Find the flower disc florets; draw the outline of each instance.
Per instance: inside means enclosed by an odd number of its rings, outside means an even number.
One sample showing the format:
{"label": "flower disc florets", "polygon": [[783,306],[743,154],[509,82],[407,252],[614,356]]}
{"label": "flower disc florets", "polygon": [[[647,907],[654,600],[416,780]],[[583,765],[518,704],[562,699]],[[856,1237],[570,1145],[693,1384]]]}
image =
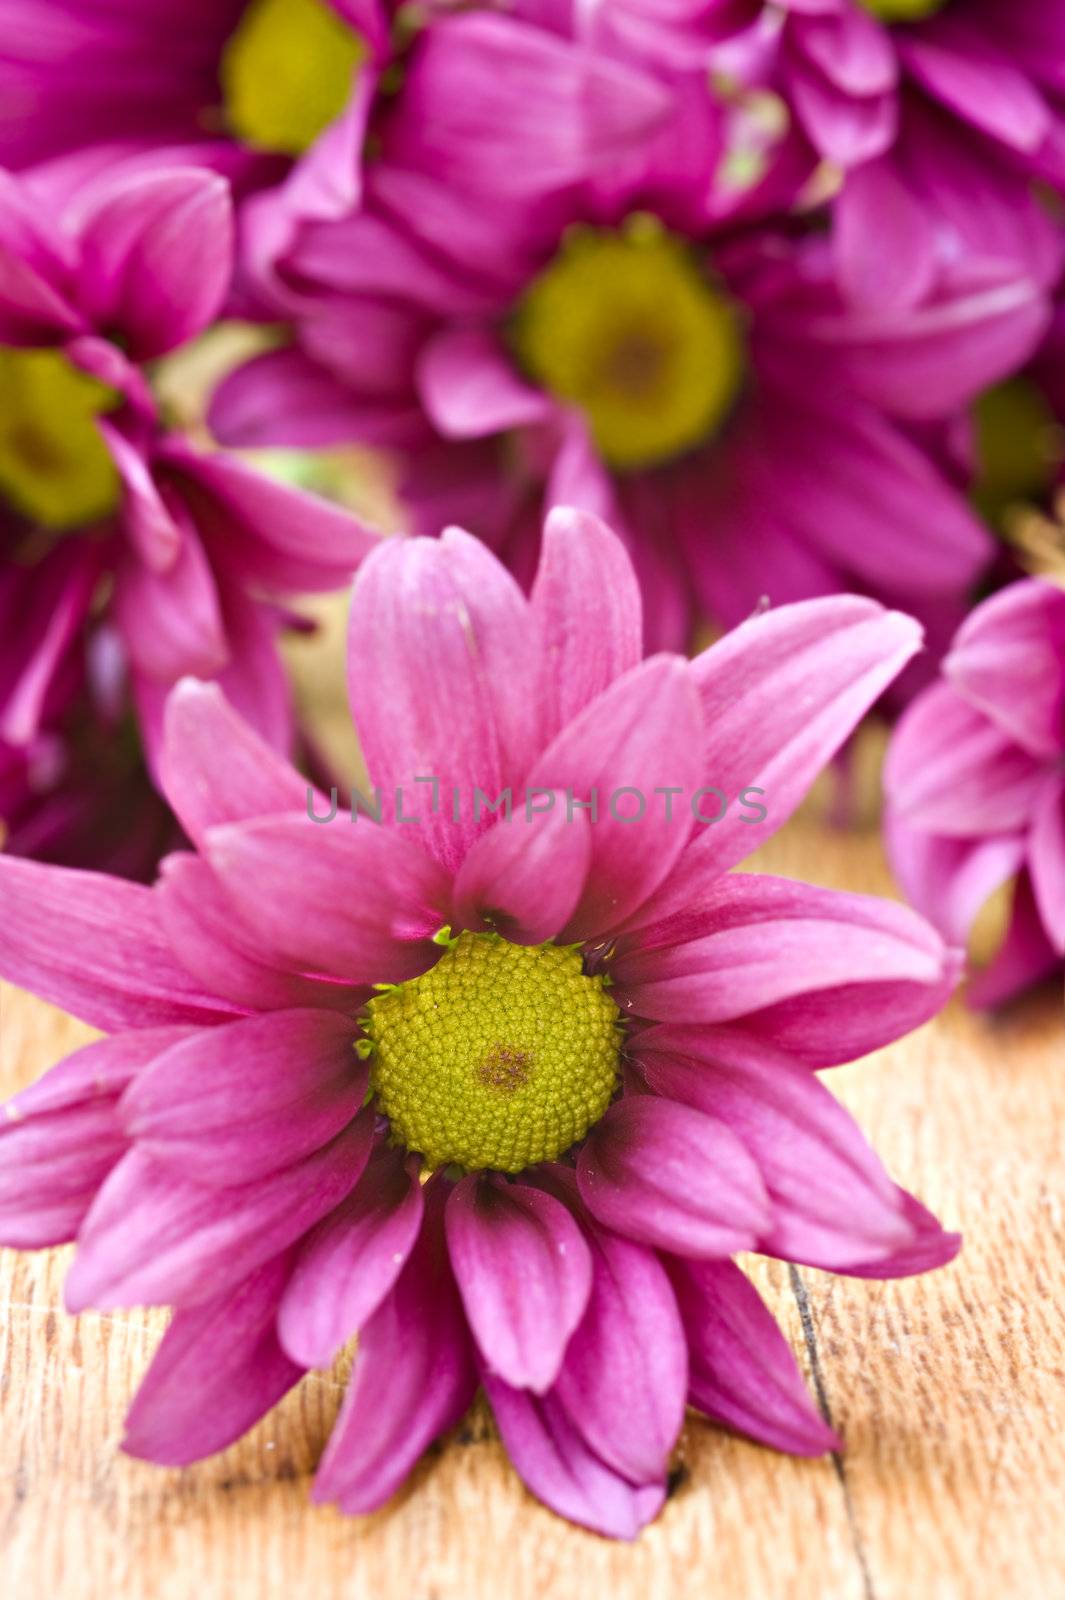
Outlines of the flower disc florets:
{"label": "flower disc florets", "polygon": [[370,1080],[380,1108],[390,1119],[394,1135],[434,1168],[447,1165],[515,1172],[538,1162],[554,1159],[582,1137],[606,1110],[616,1087],[621,1036],[618,1010],[598,976],[586,975],[579,950],[549,944],[533,947],[511,944],[495,934],[462,933],[430,972],[371,1000],[363,1027],[371,1044]]}

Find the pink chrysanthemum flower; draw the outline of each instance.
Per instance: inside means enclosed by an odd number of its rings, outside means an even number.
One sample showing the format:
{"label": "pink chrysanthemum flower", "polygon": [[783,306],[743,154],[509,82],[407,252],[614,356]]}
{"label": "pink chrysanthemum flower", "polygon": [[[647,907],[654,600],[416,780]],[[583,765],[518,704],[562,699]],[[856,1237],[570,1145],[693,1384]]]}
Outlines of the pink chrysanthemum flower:
{"label": "pink chrysanthemum flower", "polygon": [[[679,647],[698,608],[731,626],[768,595],[775,604],[848,589],[868,592],[930,620],[947,612],[956,624],[970,586],[992,555],[986,532],[929,447],[930,424],[939,424],[1031,354],[1050,317],[1046,283],[1009,260],[944,253],[916,299],[874,314],[849,305],[836,286],[831,244],[817,234],[726,223],[716,180],[724,147],[721,114],[700,75],[671,78],[672,119],[626,161],[575,172],[531,201],[520,169],[501,184],[489,137],[481,142],[482,162],[449,163],[446,178],[428,173],[426,153],[444,110],[409,81],[393,107],[382,154],[367,166],[364,204],[347,219],[298,227],[280,254],[252,241],[267,302],[293,325],[293,343],[254,360],[226,381],[214,399],[213,424],[226,442],[323,445],[353,439],[390,446],[401,460],[402,489],[418,532],[457,522],[488,540],[524,582],[533,572],[544,505],[575,504],[602,516],[623,535],[642,579],[650,645]],[[784,178],[771,161],[767,182],[775,194]]]}
{"label": "pink chrysanthemum flower", "polygon": [[177,1311],[128,1419],[127,1450],[178,1465],[222,1448],[358,1331],[355,1375],[317,1477],[315,1495],[356,1513],[380,1505],[483,1385],[509,1452],[527,1484],[559,1512],[604,1533],[630,1538],[657,1510],[686,1404],[781,1449],[818,1454],[836,1442],[808,1400],[784,1340],[730,1253],[751,1249],[865,1277],[915,1273],[950,1259],[958,1242],[891,1180],[814,1072],[886,1043],[934,1014],[954,986],[958,961],[917,913],[893,903],[727,870],[788,816],[820,768],[919,644],[914,622],[858,597],[813,602],[759,616],[695,660],[641,656],[639,591],[620,545],[594,518],[555,512],[530,600],[481,543],[462,533],[382,544],[360,569],[351,614],[353,710],[376,793],[351,820],[310,821],[306,785],[233,713],[216,687],[188,683],[171,696],[163,768],[168,796],[197,849],[170,857],[156,889],[0,857],[0,971],[109,1032],[14,1099],[0,1137],[0,1225],[4,1242],[28,1248],[78,1238],[66,1296],[71,1309],[168,1303]]}
{"label": "pink chrysanthemum flower", "polygon": [[997,957],[969,988],[969,1000],[984,1007],[999,1004],[1060,969],[1065,955],[1065,592],[1048,582],[1033,579],[1013,584],[977,608],[962,626],[942,667],[943,680],[917,698],[896,730],[886,769],[891,857],[896,874],[907,895],[953,941],[964,945],[985,902],[1006,883],[1016,879],[1010,923]]}
{"label": "pink chrysanthemum flower", "polygon": [[[374,538],[355,518],[322,500],[265,478],[238,459],[204,451],[165,424],[148,381],[155,362],[197,334],[215,318],[229,288],[233,258],[231,202],[223,179],[199,169],[117,174],[82,189],[58,219],[32,183],[0,173],[0,763],[4,811],[15,849],[28,838],[15,813],[48,802],[79,764],[76,751],[60,751],[72,722],[82,737],[97,727],[100,747],[81,764],[83,778],[115,767],[106,756],[124,697],[131,697],[152,762],[166,693],[181,676],[213,677],[268,741],[288,754],[294,742],[293,711],[276,647],[285,595],[335,588],[347,581]],[[73,779],[50,814],[56,819],[74,792]]]}
{"label": "pink chrysanthemum flower", "polygon": [[846,174],[837,204],[843,236],[839,253],[848,288],[861,300],[896,300],[918,292],[932,272],[944,229],[962,231],[968,250],[1001,253],[1036,263],[1049,247],[1052,225],[1029,190],[1034,179],[1065,189],[1065,17],[1059,0],[782,0],[766,11],[776,25],[781,89],[817,151]]}
{"label": "pink chrysanthemum flower", "polygon": [[[749,20],[750,0],[624,0],[609,23],[589,7],[580,40],[567,37],[559,8],[530,0],[500,8],[491,0],[429,0],[413,7],[398,0],[167,0],[147,6],[136,0],[0,0],[4,42],[0,49],[0,161],[11,168],[46,167],[53,183],[104,170],[119,156],[146,164],[203,163],[227,174],[242,195],[257,195],[262,227],[282,237],[297,218],[333,216],[351,208],[359,196],[363,147],[399,79],[411,73],[427,100],[445,105],[430,139],[430,167],[446,166],[457,152],[484,159],[476,147],[483,126],[491,126],[491,157],[504,167],[556,172],[578,149],[604,160],[663,114],[663,93],[642,72],[620,59],[614,42],[632,40],[652,53],[704,59],[713,40]],[[515,107],[533,105],[536,139]],[[470,125],[469,106],[483,108]]]}

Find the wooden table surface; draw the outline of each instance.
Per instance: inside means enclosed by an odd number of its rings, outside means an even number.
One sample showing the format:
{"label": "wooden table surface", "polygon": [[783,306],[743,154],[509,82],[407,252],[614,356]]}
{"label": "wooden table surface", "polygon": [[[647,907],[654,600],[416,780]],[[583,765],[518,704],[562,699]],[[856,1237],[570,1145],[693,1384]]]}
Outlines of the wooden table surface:
{"label": "wooden table surface", "polygon": [[[1065,1596],[1065,1036],[1060,995],[1043,995],[995,1022],[970,1017],[959,1003],[916,1036],[830,1077],[897,1176],[967,1237],[958,1262],[926,1279],[879,1284],[753,1261],[754,1276],[790,1335],[826,1412],[847,1442],[843,1458],[795,1462],[691,1419],[679,1447],[674,1491],[659,1520],[633,1545],[614,1544],[570,1527],[525,1493],[480,1409],[433,1451],[388,1508],[359,1521],[307,1503],[307,1487],[341,1398],[346,1366],[310,1376],[246,1440],[192,1470],[161,1470],[125,1458],[118,1449],[123,1412],[166,1322],[162,1312],[67,1317],[60,1298],[68,1251],[0,1255],[0,1524],[2,1592],[19,1600],[35,1594],[210,1600],[371,1597],[375,1600],[588,1600],[652,1600],[677,1593],[759,1600],[979,1600],[1018,1595]],[[800,819],[762,857],[767,868],[855,889],[888,891],[875,833],[841,835]],[[0,1089],[9,1094],[89,1032],[10,988],[0,994]]]}

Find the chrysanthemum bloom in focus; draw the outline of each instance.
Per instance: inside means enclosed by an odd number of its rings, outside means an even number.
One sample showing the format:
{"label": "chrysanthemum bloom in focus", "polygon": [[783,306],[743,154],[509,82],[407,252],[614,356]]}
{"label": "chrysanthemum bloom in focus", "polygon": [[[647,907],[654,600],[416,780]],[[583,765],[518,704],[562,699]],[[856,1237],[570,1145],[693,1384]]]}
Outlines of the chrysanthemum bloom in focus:
{"label": "chrysanthemum bloom in focus", "polygon": [[27,1248],[77,1238],[70,1308],[171,1304],[177,1311],[128,1419],[126,1449],[157,1462],[183,1464],[224,1447],[358,1331],[355,1375],[316,1480],[316,1496],[356,1513],[379,1506],[482,1386],[524,1481],[554,1509],[600,1532],[630,1538],[658,1510],[686,1404],[776,1447],[811,1455],[835,1447],[768,1312],[729,1255],[746,1248],[866,1277],[910,1274],[949,1260],[958,1242],[892,1181],[814,1071],[874,1049],[932,1016],[953,988],[958,961],[919,915],[897,904],[727,870],[788,816],[819,769],[919,644],[913,621],[857,597],[787,607],[752,620],[693,662],[665,654],[641,662],[639,590],[619,543],[590,517],[553,513],[531,600],[479,542],[462,533],[383,544],[360,569],[351,612],[353,709],[377,799],[315,823],[304,784],[230,709],[216,686],[181,685],[169,701],[163,770],[169,798],[197,849],[170,857],[155,890],[0,856],[0,970],[109,1032],[14,1100],[0,1138],[2,1239]]}
{"label": "chrysanthemum bloom in focus", "polygon": [[847,286],[859,299],[896,300],[918,292],[930,276],[942,229],[961,229],[969,251],[1001,253],[1035,262],[1047,247],[1048,220],[1030,190],[1039,180],[1065,190],[1065,14],[1058,0],[779,0],[779,9],[766,9],[780,27],[778,40],[781,89],[819,154],[845,174],[836,206],[841,232],[839,255]]}
{"label": "chrysanthemum bloom in focus", "polygon": [[[414,77],[395,101],[380,156],[367,166],[364,205],[347,219],[299,228],[259,285],[270,307],[293,324],[293,343],[259,357],[225,381],[215,398],[212,423],[227,443],[325,445],[356,439],[397,450],[413,525],[428,533],[453,520],[490,541],[523,582],[532,578],[544,504],[576,504],[604,517],[624,536],[644,589],[649,644],[674,648],[685,643],[694,610],[734,625],[767,595],[774,603],[857,589],[919,613],[960,615],[970,586],[991,556],[986,530],[926,447],[928,433],[1031,354],[1050,317],[1046,284],[1012,261],[944,253],[917,298],[874,315],[846,304],[835,283],[831,244],[819,234],[739,226],[714,182],[729,143],[703,74],[670,76],[671,120],[626,161],[574,171],[532,199],[484,140],[480,162],[451,160],[445,178],[426,170],[439,107]],[[773,195],[784,181],[768,161]]]}
{"label": "chrysanthemum bloom in focus", "polygon": [[[275,642],[285,618],[277,602],[284,596],[336,587],[346,582],[374,537],[355,518],[320,499],[266,479],[239,460],[202,451],[164,423],[150,385],[154,364],[212,322],[228,290],[232,268],[232,224],[227,186],[218,176],[193,168],[122,175],[86,187],[58,220],[50,214],[33,184],[0,174],[0,757],[2,814],[17,850],[42,837],[43,810],[57,823],[85,784],[87,802],[125,762],[114,759],[131,698],[150,760],[154,760],[163,703],[172,684],[185,675],[216,679],[269,743],[290,754],[295,722]],[[62,851],[62,831],[48,824],[49,852]],[[78,805],[70,827],[85,835],[86,807]]]}
{"label": "chrysanthemum bloom in focus", "polygon": [[1014,882],[1012,912],[1004,941],[995,959],[968,988],[975,1005],[990,1006],[1009,1000],[1030,985],[1059,971],[1065,958],[1065,591],[1035,578],[1011,585],[976,609],[961,628],[942,667],[942,681],[918,696],[895,732],[886,770],[892,864],[905,893],[956,943],[965,943],[985,902],[1006,883]]}

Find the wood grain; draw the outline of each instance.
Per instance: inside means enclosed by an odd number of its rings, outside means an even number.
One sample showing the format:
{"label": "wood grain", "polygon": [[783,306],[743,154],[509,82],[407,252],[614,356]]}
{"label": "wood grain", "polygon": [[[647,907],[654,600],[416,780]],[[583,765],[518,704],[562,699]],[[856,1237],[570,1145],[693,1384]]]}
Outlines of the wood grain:
{"label": "wood grain", "polygon": [[[8,1595],[133,1596],[147,1600],[373,1597],[377,1600],[555,1599],[656,1600],[679,1593],[820,1600],[979,1600],[1016,1595],[1065,1596],[1065,1336],[1061,1311],[1065,1278],[1065,1056],[1060,995],[1043,995],[995,1023],[969,1017],[959,1004],[917,1035],[830,1078],[899,1178],[968,1239],[952,1268],[924,1279],[878,1285],[757,1261],[752,1272],[787,1330],[848,1449],[841,1461],[793,1462],[691,1420],[679,1446],[673,1493],[659,1521],[632,1546],[615,1545],[576,1530],[539,1507],[521,1487],[480,1409],[423,1462],[396,1501],[373,1517],[354,1521],[306,1502],[309,1480],[341,1398],[346,1364],[310,1377],[242,1443],[190,1471],[163,1471],[124,1458],[118,1449],[123,1412],[165,1324],[162,1313],[66,1316],[60,1298],[67,1251],[0,1256],[0,1567]],[[842,836],[800,819],[765,853],[765,867],[820,882],[886,892],[888,885],[874,834]],[[0,992],[0,1089],[9,1093],[83,1038],[87,1030],[12,989]]]}

